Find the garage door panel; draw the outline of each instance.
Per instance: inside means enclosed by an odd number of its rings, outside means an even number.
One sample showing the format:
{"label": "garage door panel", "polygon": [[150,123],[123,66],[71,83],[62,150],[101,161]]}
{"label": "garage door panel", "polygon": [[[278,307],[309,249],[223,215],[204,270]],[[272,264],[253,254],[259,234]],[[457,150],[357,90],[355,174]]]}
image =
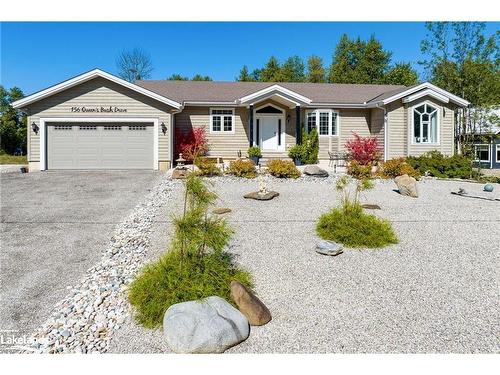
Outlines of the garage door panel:
{"label": "garage door panel", "polygon": [[153,124],[128,125],[120,124],[111,124],[84,125],[75,123],[62,125],[48,124],[48,169],[152,169],[153,163],[153,143],[154,139],[153,132]]}

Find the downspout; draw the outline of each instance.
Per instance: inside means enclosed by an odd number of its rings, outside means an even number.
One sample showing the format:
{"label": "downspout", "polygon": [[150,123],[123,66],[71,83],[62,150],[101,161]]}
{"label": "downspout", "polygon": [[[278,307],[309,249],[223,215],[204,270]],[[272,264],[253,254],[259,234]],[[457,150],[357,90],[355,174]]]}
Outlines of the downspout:
{"label": "downspout", "polygon": [[388,155],[388,134],[387,130],[388,126],[387,111],[385,107],[381,107],[380,104],[381,103],[377,103],[375,108],[378,109],[382,110],[384,115],[384,162],[387,161]]}
{"label": "downspout", "polygon": [[184,108],[183,104],[178,110],[174,110],[170,113],[171,119],[169,135],[170,136],[169,145],[169,154],[171,163],[170,168],[174,168],[174,149],[173,145],[175,132],[174,133],[175,119],[175,115],[179,113],[181,113]]}

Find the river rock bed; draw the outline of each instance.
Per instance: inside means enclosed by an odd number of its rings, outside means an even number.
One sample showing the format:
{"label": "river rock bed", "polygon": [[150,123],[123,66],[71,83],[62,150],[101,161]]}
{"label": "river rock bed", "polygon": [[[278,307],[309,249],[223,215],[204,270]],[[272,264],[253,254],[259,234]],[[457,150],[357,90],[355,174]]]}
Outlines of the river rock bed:
{"label": "river rock bed", "polygon": [[31,337],[29,347],[21,348],[23,352],[50,353],[102,353],[108,350],[109,341],[113,332],[119,329],[130,313],[130,308],[126,296],[126,288],[146,260],[149,249],[149,237],[153,221],[160,208],[166,204],[171,196],[173,182],[169,180],[162,174],[156,184],[125,220],[117,226],[108,246],[105,250],[101,262],[87,271],[85,275],[75,287],[68,287],[69,295],[56,305],[50,317]]}

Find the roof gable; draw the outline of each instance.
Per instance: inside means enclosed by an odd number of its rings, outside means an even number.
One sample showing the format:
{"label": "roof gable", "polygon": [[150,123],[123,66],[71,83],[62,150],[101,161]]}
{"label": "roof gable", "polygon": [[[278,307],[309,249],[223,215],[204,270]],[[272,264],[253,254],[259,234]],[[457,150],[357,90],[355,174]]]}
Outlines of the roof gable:
{"label": "roof gable", "polygon": [[181,104],[162,95],[160,95],[145,88],[129,82],[103,71],[99,69],[94,69],[94,70],[87,72],[35,93],[12,103],[13,108],[20,108],[58,93],[98,77],[103,78],[125,87],[166,104],[177,109],[181,108]]}

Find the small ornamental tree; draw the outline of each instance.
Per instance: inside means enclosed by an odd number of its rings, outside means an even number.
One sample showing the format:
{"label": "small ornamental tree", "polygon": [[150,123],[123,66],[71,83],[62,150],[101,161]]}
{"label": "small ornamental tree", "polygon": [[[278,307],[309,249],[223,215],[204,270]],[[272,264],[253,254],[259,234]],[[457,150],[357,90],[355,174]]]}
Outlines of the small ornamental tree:
{"label": "small ornamental tree", "polygon": [[198,127],[196,128],[191,128],[186,132],[179,128],[176,129],[175,136],[175,151],[176,157],[182,153],[183,158],[188,161],[194,161],[197,157],[206,155],[209,149],[208,141],[206,136],[206,132],[204,127]]}
{"label": "small ornamental tree", "polygon": [[346,142],[345,146],[348,152],[350,159],[355,160],[358,164],[363,165],[372,165],[378,160],[380,155],[379,150],[378,140],[374,137],[362,137],[358,134],[354,132],[354,139],[350,140]]}

